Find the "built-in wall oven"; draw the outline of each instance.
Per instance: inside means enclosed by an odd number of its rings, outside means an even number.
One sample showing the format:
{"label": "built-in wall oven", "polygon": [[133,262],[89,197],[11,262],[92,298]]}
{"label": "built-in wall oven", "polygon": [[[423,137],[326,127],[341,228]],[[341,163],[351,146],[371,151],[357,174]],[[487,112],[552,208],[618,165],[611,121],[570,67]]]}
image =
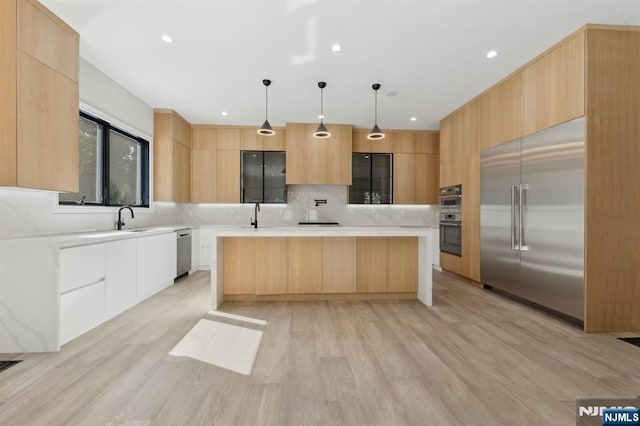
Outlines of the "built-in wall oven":
{"label": "built-in wall oven", "polygon": [[462,236],[462,185],[446,187],[440,189],[440,251],[460,256],[462,255],[462,248],[461,244]]}

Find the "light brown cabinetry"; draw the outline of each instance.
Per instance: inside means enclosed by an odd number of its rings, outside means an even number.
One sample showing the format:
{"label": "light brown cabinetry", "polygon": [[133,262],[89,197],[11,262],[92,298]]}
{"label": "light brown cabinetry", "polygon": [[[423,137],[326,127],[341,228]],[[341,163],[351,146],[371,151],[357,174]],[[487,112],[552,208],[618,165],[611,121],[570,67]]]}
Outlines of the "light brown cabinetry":
{"label": "light brown cabinetry", "polygon": [[346,185],[351,185],[352,175],[352,125],[326,124],[331,133],[331,137],[324,139],[313,138],[313,134],[318,124],[288,123],[286,129],[286,184]]}
{"label": "light brown cabinetry", "polygon": [[418,237],[225,237],[223,243],[223,291],[228,300],[309,300],[350,298],[411,298],[416,296],[418,277]]}
{"label": "light brown cabinetry", "polygon": [[392,132],[394,143],[394,172],[393,181],[394,189],[393,204],[437,204],[439,181],[439,172],[438,159],[439,145],[437,132],[408,132]]}
{"label": "light brown cabinetry", "polygon": [[388,284],[387,291],[392,293],[411,292],[416,292],[418,283],[418,241],[416,237],[396,237],[387,239],[388,249]]}
{"label": "light brown cabinetry", "polygon": [[293,294],[299,294],[322,293],[323,289],[323,238],[305,237],[300,238],[290,238],[288,250],[288,293]]}
{"label": "light brown cabinetry", "polygon": [[256,250],[257,238],[233,237],[224,239],[223,245],[224,249],[223,260],[224,294],[235,295],[252,295],[256,294]]}
{"label": "light brown cabinetry", "polygon": [[240,150],[222,150],[218,149],[216,155],[216,203],[240,203]]}
{"label": "light brown cabinetry", "polygon": [[29,0],[8,0],[3,2],[0,20],[0,101],[0,185],[75,192],[79,189],[79,175],[78,123],[79,117],[78,64],[79,36],[75,31],[38,2]]}
{"label": "light brown cabinetry", "polygon": [[462,252],[463,256],[460,259],[461,264],[457,272],[464,276],[476,281],[480,281],[480,173],[480,153],[476,153],[465,157],[463,162],[462,179],[463,193],[462,214],[463,218],[462,227]]}
{"label": "light brown cabinetry", "polygon": [[580,32],[566,40],[525,68],[523,72],[524,134],[529,134],[584,115],[585,59],[585,37],[584,32]]}
{"label": "light brown cabinetry", "polygon": [[418,279],[418,239],[414,237],[358,237],[357,242],[357,292],[362,293],[412,293],[417,291]]}
{"label": "light brown cabinetry", "polygon": [[[288,291],[288,243],[289,239],[284,237],[276,237],[272,238],[256,238],[256,256],[255,260],[256,270],[256,295],[269,295],[286,294]],[[251,267],[248,263],[244,267]]]}
{"label": "light brown cabinetry", "polygon": [[197,126],[193,126],[191,131],[192,137],[192,149],[191,154],[192,158],[191,181],[191,202],[196,203],[215,203],[217,199],[217,185],[216,181],[217,159],[217,132],[215,128]]}
{"label": "light brown cabinetry", "polygon": [[[584,115],[586,119],[585,160],[585,332],[640,332],[640,316],[636,314],[640,299],[640,266],[637,236],[640,231],[637,218],[637,201],[640,195],[636,182],[640,180],[640,169],[634,166],[640,161],[638,120],[640,109],[640,27],[588,25],[553,47],[472,102],[441,121],[441,185],[455,183],[453,162],[461,162],[460,181],[463,185],[463,213],[462,258],[441,253],[441,266],[475,280],[479,280],[479,240],[480,214],[479,159],[476,153],[456,157],[451,146],[456,138],[456,117],[463,111],[470,111],[473,119],[481,121],[488,117],[489,129],[486,135],[481,135],[480,151]],[[611,205],[616,205],[616,219],[611,221]],[[487,116],[482,99],[489,96]],[[475,123],[476,128],[482,134],[482,123]],[[471,105],[481,105],[475,111]]]}
{"label": "light brown cabinetry", "polygon": [[326,237],[322,239],[323,247],[323,293],[352,293],[356,292],[356,262],[357,246],[355,237]]}
{"label": "light brown cabinetry", "polygon": [[161,201],[190,202],[191,198],[191,137],[190,124],[175,112],[171,110],[154,110],[154,200]]}
{"label": "light brown cabinetry", "polygon": [[387,238],[383,237],[357,237],[357,291],[360,293],[378,293],[387,292],[388,270],[388,249]]}

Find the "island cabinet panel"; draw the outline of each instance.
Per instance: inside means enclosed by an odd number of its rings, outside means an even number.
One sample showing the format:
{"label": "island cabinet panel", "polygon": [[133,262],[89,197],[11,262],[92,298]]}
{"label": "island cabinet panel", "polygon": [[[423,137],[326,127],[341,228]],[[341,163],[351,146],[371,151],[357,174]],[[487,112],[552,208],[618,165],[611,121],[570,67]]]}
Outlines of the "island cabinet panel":
{"label": "island cabinet panel", "polygon": [[388,249],[387,247],[388,261],[388,292],[396,293],[407,292],[416,292],[418,284],[418,239],[415,237],[393,237],[387,239]]}
{"label": "island cabinet panel", "polygon": [[312,136],[319,124],[288,123],[286,129],[286,184],[295,184],[340,185],[351,185],[352,177],[352,125],[325,124],[332,136],[325,139],[319,139]]}
{"label": "island cabinet panel", "polygon": [[383,237],[357,237],[357,293],[383,293],[387,292],[388,273],[387,255],[387,238]]}
{"label": "island cabinet panel", "polygon": [[308,237],[295,237],[288,240],[288,292],[294,294],[322,293],[323,287],[323,243],[322,238]]}
{"label": "island cabinet panel", "polygon": [[323,293],[356,293],[356,260],[357,246],[355,237],[323,237]]}
{"label": "island cabinet panel", "polygon": [[273,238],[256,238],[256,295],[288,294],[288,247],[289,239],[285,237],[275,237]]}
{"label": "island cabinet panel", "polygon": [[256,238],[230,237],[226,237],[224,241],[223,269],[224,273],[224,294],[235,295],[256,295]]}

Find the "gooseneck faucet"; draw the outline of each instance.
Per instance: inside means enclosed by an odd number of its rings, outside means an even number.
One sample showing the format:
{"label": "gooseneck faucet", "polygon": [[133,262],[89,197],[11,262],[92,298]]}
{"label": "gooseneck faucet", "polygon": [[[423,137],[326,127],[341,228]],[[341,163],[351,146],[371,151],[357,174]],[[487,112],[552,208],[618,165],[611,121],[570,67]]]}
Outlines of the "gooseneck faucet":
{"label": "gooseneck faucet", "polygon": [[260,210],[260,205],[257,201],[255,204],[254,211],[255,222],[253,218],[251,220],[251,226],[253,226],[256,230],[258,227],[258,213]]}
{"label": "gooseneck faucet", "polygon": [[130,211],[132,220],[134,218],[134,214],[133,209],[129,206],[124,206],[119,209],[118,214],[117,229],[122,231],[122,227],[126,224],[125,223],[122,219],[121,213],[122,214],[122,209],[127,209]]}

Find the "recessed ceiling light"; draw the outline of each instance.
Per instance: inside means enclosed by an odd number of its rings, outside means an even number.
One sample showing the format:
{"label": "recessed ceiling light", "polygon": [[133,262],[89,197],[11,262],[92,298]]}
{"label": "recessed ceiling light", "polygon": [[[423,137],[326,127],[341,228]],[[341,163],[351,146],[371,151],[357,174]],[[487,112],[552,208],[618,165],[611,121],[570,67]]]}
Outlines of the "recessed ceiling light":
{"label": "recessed ceiling light", "polygon": [[164,41],[166,43],[171,43],[173,42],[172,37],[166,34],[165,34],[161,36],[162,41]]}
{"label": "recessed ceiling light", "polygon": [[220,115],[224,116],[228,116],[228,113],[225,111],[224,111],[220,113],[222,114]]}
{"label": "recessed ceiling light", "polygon": [[417,117],[413,116],[415,117],[411,117],[410,120],[410,121],[415,122],[417,119]]}
{"label": "recessed ceiling light", "polygon": [[486,57],[489,58],[495,58],[497,56],[498,52],[495,50],[491,50],[487,52]]}
{"label": "recessed ceiling light", "polygon": [[337,43],[335,43],[331,46],[331,49],[333,52],[337,52],[341,51],[341,45]]}

